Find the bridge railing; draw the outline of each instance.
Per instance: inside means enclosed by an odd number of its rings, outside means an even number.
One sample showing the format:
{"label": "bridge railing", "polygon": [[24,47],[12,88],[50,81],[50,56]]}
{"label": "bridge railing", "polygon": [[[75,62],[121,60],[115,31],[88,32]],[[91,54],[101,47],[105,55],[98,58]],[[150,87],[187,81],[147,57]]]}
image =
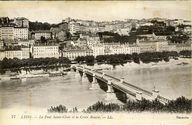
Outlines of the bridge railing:
{"label": "bridge railing", "polygon": [[[138,91],[140,91],[144,94],[149,95],[147,96],[152,96],[152,92],[148,91],[136,86],[131,84],[124,81],[123,80],[123,84],[132,88]],[[161,96],[158,96],[158,99],[163,102],[166,102],[166,104],[169,100]],[[120,79],[107,74],[105,74],[103,75],[113,79],[117,81],[120,81]],[[84,70],[82,69],[81,68],[85,68],[87,70],[92,71],[92,70],[88,68],[80,66],[77,67],[80,67],[79,71],[80,70]],[[99,74],[103,74],[103,72],[95,71],[92,72],[94,72]],[[108,81],[99,76],[95,76],[98,78],[102,79],[104,81]],[[119,86],[118,87],[119,87],[125,91],[131,93],[131,92]],[[90,74],[91,74],[91,72],[87,72]],[[113,85],[115,85],[114,83]],[[117,85],[115,86],[117,87]]]}
{"label": "bridge railing", "polygon": [[107,74],[104,75],[111,78],[112,78],[118,81],[119,81],[121,80],[117,78]]}
{"label": "bridge railing", "polygon": [[164,97],[159,95],[157,98],[160,102],[168,103],[170,100]]}
{"label": "bridge railing", "polygon": [[102,72],[96,71],[95,70],[96,73],[103,74]]}
{"label": "bridge railing", "polygon": [[122,91],[131,95],[132,96],[136,97],[136,93],[130,91],[124,88],[119,86],[112,83],[112,86],[116,86],[115,87],[120,89]]}
{"label": "bridge railing", "polygon": [[129,83],[125,82],[123,82],[123,84],[131,87],[134,89],[141,91],[143,92],[141,93],[144,93],[150,96],[152,96],[152,92],[150,92],[148,91],[138,87]]}

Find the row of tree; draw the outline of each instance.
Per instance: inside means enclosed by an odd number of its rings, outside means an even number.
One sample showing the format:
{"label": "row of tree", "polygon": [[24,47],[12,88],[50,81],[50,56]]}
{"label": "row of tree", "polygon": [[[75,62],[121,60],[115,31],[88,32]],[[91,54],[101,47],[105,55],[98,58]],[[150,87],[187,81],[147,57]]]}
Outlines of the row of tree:
{"label": "row of tree", "polygon": [[157,100],[151,101],[144,99],[143,99],[140,101],[135,102],[133,101],[129,101],[125,104],[123,106],[116,104],[112,103],[108,104],[104,104],[103,102],[98,102],[95,104],[87,108],[87,112],[110,112],[119,111],[136,112],[141,112],[145,111],[154,112],[164,112],[181,113],[191,113],[192,109],[191,105],[192,103],[192,99],[187,99],[184,97],[180,97],[175,100],[173,100],[166,104],[163,104]]}
{"label": "row of tree", "polygon": [[191,58],[192,56],[192,51],[184,50],[179,53],[182,57],[187,58]]}
{"label": "row of tree", "polygon": [[[173,100],[167,103],[168,104],[163,104],[157,100],[151,101],[144,99],[143,99],[140,101],[129,101],[126,103],[122,105],[117,104],[113,103],[106,104],[102,102],[97,102],[97,103],[90,106],[85,110],[82,111],[85,112],[89,113],[94,112],[146,112],[144,111],[151,112],[160,112],[179,113],[191,113],[192,111],[192,106],[191,108],[192,103],[192,99],[188,99],[184,97],[180,97],[175,100]],[[61,105],[54,107],[52,107],[47,111],[50,112],[67,113],[68,111],[68,110],[65,106]],[[73,108],[73,112],[78,112],[77,107]]]}
{"label": "row of tree", "polygon": [[77,61],[79,63],[83,63],[83,62],[87,64],[94,64],[94,62],[96,62],[100,64],[105,63],[105,64],[118,65],[123,65],[125,63],[132,61],[139,64],[141,60],[143,63],[158,62],[163,60],[165,61],[169,61],[170,58],[174,58],[175,59],[180,56],[185,57],[191,57],[191,51],[187,50],[184,50],[179,53],[175,52],[177,51],[173,51],[155,52],[146,52],[138,54],[137,53],[129,54],[124,54],[106,55],[100,55],[95,58],[92,56],[86,56],[78,57],[74,60]]}
{"label": "row of tree", "polygon": [[133,28],[131,31],[130,35],[134,35],[132,34],[139,35],[150,34],[155,33],[157,35],[171,35],[175,33],[175,27],[169,26],[162,26],[156,25],[153,25],[149,26],[142,26],[137,29]]}
{"label": "row of tree", "polygon": [[68,58],[62,57],[60,58],[36,58],[22,59],[22,60],[17,58],[9,59],[5,58],[1,61],[0,62],[0,70],[15,69],[25,68],[36,67],[44,66],[44,67],[52,65],[64,65],[69,66],[71,62]]}
{"label": "row of tree", "polygon": [[38,21],[34,22],[29,21],[29,29],[30,31],[41,30],[50,30],[50,29],[52,25],[46,22],[45,23],[39,22]]}
{"label": "row of tree", "polygon": [[132,44],[136,42],[137,36],[133,35],[127,36],[128,35],[122,36],[117,33],[114,33],[106,31],[104,32],[99,32],[97,33],[101,40],[106,43],[115,43],[113,42],[118,43],[120,43],[125,44],[123,43],[128,43]]}

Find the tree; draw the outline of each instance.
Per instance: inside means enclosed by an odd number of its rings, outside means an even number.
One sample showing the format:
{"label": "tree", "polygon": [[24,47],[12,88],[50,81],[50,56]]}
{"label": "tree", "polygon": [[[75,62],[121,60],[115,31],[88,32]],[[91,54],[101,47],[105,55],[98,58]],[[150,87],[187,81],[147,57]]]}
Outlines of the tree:
{"label": "tree", "polygon": [[139,55],[137,53],[133,53],[132,56],[133,61],[136,63],[140,64],[140,62]]}
{"label": "tree", "polygon": [[94,63],[94,56],[85,56],[86,65],[87,64],[93,65]]}
{"label": "tree", "polygon": [[181,50],[179,54],[184,57],[191,58],[192,56],[192,51],[188,50],[182,50],[182,52]]}
{"label": "tree", "polygon": [[46,43],[47,42],[45,37],[43,36],[42,35],[40,39],[42,43]]}

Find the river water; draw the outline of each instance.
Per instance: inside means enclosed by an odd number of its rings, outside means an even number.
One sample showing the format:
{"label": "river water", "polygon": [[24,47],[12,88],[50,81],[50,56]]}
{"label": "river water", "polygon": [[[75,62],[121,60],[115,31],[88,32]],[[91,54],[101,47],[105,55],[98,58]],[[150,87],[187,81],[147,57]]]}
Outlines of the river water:
{"label": "river water", "polygon": [[117,70],[110,70],[105,72],[111,75],[119,78],[123,78],[126,82],[133,84],[139,87],[152,92],[155,86],[155,89],[159,90],[160,94],[161,95],[169,99],[175,99],[182,96],[186,97],[190,99],[192,98],[192,78],[191,65],[185,65],[187,66],[179,65],[181,66],[167,67],[161,67],[141,68],[124,68],[123,66],[116,69]]}
{"label": "river water", "polygon": [[[48,108],[52,106],[56,106],[62,104],[69,108],[77,107],[78,108],[85,108],[99,101],[105,101],[106,93],[100,89],[96,90],[90,90],[90,84],[86,78],[81,78],[79,73],[72,72],[68,72],[68,74],[64,76],[44,78],[33,78],[27,79],[27,81],[22,83],[21,81],[9,81],[0,83],[0,108],[4,109],[5,108],[10,108],[20,106],[18,107],[26,106],[24,107],[44,108]],[[180,66],[172,68],[167,67],[155,68],[136,68],[131,69],[127,68],[118,68],[115,70],[108,70],[104,72],[115,76],[116,77],[123,77],[126,81],[130,83],[141,87],[144,89],[151,91],[154,86],[159,90],[161,95],[168,98],[174,99],[180,96],[184,96],[190,99],[192,95],[191,92],[191,82],[192,84],[191,75],[191,66],[185,65],[187,66]]]}

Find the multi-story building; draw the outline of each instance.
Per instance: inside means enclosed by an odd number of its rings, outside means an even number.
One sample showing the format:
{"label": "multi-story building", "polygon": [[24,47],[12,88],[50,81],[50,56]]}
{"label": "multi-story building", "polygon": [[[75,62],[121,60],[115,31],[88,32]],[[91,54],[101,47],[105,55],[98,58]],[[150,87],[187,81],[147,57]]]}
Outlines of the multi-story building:
{"label": "multi-story building", "polygon": [[106,53],[104,54],[129,54],[136,53],[140,53],[140,47],[135,44],[105,44],[105,51]]}
{"label": "multi-story building", "polygon": [[70,59],[71,60],[73,60],[77,58],[77,57],[84,56],[89,56],[93,55],[93,51],[88,49],[84,50],[80,49],[75,49],[73,50],[67,50],[63,51],[63,57],[66,57]]}
{"label": "multi-story building", "polygon": [[24,46],[17,48],[8,48],[0,51],[0,60],[4,60],[2,59],[5,58],[5,57],[9,59],[17,58],[20,59],[26,59],[30,57],[29,54],[30,56],[29,52],[30,54],[29,49],[31,48]]}
{"label": "multi-story building", "polygon": [[52,57],[59,58],[59,46],[57,45],[34,45],[32,48],[32,54],[33,58],[41,58]]}
{"label": "multi-story building", "polygon": [[19,39],[28,40],[28,28],[24,27],[15,27],[14,30],[14,39]]}
{"label": "multi-story building", "polygon": [[98,45],[94,45],[92,46],[93,54],[94,58],[95,57],[99,55],[104,55],[105,53],[104,49],[105,51],[105,47],[101,44],[96,44]]}
{"label": "multi-story building", "polygon": [[7,50],[3,51],[5,52],[5,57],[9,59],[10,58],[11,59],[15,58],[22,59],[22,50],[20,49],[17,49],[13,50]]}
{"label": "multi-story building", "polygon": [[14,27],[10,26],[4,26],[0,28],[0,39],[3,40],[14,40]]}
{"label": "multi-story building", "polygon": [[25,59],[30,58],[30,48],[26,46],[22,46],[21,50],[22,52],[22,59]]}
{"label": "multi-story building", "polygon": [[18,40],[18,45],[21,45],[19,46],[23,45],[29,47],[34,45],[35,43],[35,41],[33,40],[20,40],[19,42]]}
{"label": "multi-story building", "polygon": [[87,44],[90,48],[95,45],[98,44],[100,44],[100,38],[96,36],[92,37],[87,37]]}
{"label": "multi-story building", "polygon": [[15,27],[24,27],[29,28],[29,20],[26,18],[23,17],[19,18],[14,18],[14,19],[13,23],[17,26]]}
{"label": "multi-story building", "polygon": [[71,22],[70,21],[68,25],[69,27],[69,31],[72,35],[73,34],[77,32],[80,31],[80,24],[79,23],[75,23],[77,22],[73,20]]}
{"label": "multi-story building", "polygon": [[2,41],[0,41],[0,49],[1,51],[4,47],[4,42]]}
{"label": "multi-story building", "polygon": [[5,51],[4,50],[0,50],[0,60],[3,60],[5,57]]}
{"label": "multi-story building", "polygon": [[188,44],[176,44],[176,51],[179,52],[183,50],[192,50],[192,44],[190,43],[186,43]]}
{"label": "multi-story building", "polygon": [[0,17],[0,25],[5,25],[9,24],[10,21],[8,17]]}
{"label": "multi-story building", "polygon": [[157,41],[156,44],[156,51],[160,52],[164,51],[168,51],[169,49],[168,42],[166,41]]}
{"label": "multi-story building", "polygon": [[127,54],[140,53],[140,47],[139,46],[134,44],[135,45],[131,45],[130,43],[129,47],[130,49],[130,53]]}
{"label": "multi-story building", "polygon": [[156,45],[157,47],[156,42],[157,41],[146,41],[138,42],[138,41],[137,39],[137,44],[140,48],[140,51],[141,53],[146,52],[155,52],[156,50]]}
{"label": "multi-story building", "polygon": [[42,30],[40,31],[35,31],[31,34],[34,34],[34,39],[39,40],[42,38],[40,37],[44,37],[46,39],[51,39],[52,37],[52,33],[50,31],[46,30]]}
{"label": "multi-story building", "polygon": [[168,47],[168,51],[177,51],[176,47],[177,46],[173,44],[169,44]]}

